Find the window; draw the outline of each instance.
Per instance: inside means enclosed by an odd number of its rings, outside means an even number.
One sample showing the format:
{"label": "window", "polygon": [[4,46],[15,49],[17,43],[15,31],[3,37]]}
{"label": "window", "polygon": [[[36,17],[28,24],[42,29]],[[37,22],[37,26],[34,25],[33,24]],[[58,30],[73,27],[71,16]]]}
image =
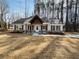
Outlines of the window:
{"label": "window", "polygon": [[37,31],[38,29],[38,25],[36,29]]}
{"label": "window", "polygon": [[16,25],[14,25],[14,30],[16,30]]}
{"label": "window", "polygon": [[32,30],[34,30],[34,26],[32,24],[31,29]]}
{"label": "window", "polygon": [[60,26],[56,26],[56,31],[60,31]]}
{"label": "window", "polygon": [[19,29],[18,25],[14,25],[14,30],[18,30]]}
{"label": "window", "polygon": [[23,31],[23,27],[24,27],[22,24],[22,29]]}
{"label": "window", "polygon": [[44,31],[48,30],[47,29],[47,26],[41,26],[41,30]]}
{"label": "window", "polygon": [[55,26],[51,26],[51,31],[55,31]]}
{"label": "window", "polygon": [[28,30],[30,30],[30,26],[28,24]]}

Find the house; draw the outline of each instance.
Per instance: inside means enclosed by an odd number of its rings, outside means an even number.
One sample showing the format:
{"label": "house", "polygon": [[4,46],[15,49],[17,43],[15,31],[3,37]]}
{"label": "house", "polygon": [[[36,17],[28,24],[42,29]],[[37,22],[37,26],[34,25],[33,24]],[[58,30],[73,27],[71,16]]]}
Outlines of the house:
{"label": "house", "polygon": [[57,20],[56,18],[54,22],[49,22],[51,21],[45,20],[47,19],[43,17],[39,17],[38,15],[33,16],[28,18],[23,18],[16,21],[12,23],[13,25],[13,31],[20,31],[24,32],[28,34],[38,33],[43,34],[45,34],[49,32],[64,32],[63,28],[64,24],[58,21],[58,18]]}
{"label": "house", "polygon": [[[13,31],[19,31],[29,34],[37,33],[42,34],[44,34],[56,32],[62,32],[60,33],[64,32],[64,22],[60,21],[63,19],[59,18],[58,20],[57,15],[58,17],[57,12],[57,10],[50,10],[52,11],[49,10],[51,5],[51,1],[52,2],[51,0],[50,2],[47,0],[47,2],[42,0],[35,0],[35,3],[34,8],[35,6],[34,11],[34,16],[33,16],[26,18],[22,18],[12,23],[13,25]],[[47,4],[49,3],[50,4],[48,8]],[[56,9],[55,6],[54,9]]]}

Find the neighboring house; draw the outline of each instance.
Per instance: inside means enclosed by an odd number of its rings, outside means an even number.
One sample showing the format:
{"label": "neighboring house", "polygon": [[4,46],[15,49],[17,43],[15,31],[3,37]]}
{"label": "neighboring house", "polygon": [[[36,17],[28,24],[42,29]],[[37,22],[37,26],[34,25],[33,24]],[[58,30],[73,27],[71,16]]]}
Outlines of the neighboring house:
{"label": "neighboring house", "polygon": [[36,15],[28,18],[23,18],[18,20],[14,22],[13,23],[13,30],[16,31],[22,31],[28,34],[28,33],[32,34],[36,32],[39,33],[43,34],[44,32],[44,34],[50,32],[64,32],[63,29],[64,24],[58,21],[60,20],[56,19],[54,20],[56,21],[51,22],[47,20],[45,19],[47,18],[38,17],[40,16]]}

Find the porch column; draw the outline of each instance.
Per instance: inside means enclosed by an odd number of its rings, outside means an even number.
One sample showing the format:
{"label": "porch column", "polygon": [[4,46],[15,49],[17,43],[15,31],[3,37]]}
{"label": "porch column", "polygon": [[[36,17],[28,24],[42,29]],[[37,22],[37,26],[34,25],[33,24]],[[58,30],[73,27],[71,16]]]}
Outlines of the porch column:
{"label": "porch column", "polygon": [[48,31],[51,31],[51,24],[48,24]]}
{"label": "porch column", "polygon": [[15,30],[15,25],[13,25],[13,30]]}
{"label": "porch column", "polygon": [[28,30],[28,23],[26,28],[27,28],[26,30],[28,31]]}
{"label": "porch column", "polygon": [[55,31],[57,31],[57,28],[56,30],[57,26],[53,25],[55,26]]}
{"label": "porch column", "polygon": [[28,26],[28,32],[29,30],[29,24]]}
{"label": "porch column", "polygon": [[24,23],[23,28],[24,32],[26,29],[26,25]]}
{"label": "porch column", "polygon": [[63,26],[62,25],[60,26],[62,33],[63,31]]}

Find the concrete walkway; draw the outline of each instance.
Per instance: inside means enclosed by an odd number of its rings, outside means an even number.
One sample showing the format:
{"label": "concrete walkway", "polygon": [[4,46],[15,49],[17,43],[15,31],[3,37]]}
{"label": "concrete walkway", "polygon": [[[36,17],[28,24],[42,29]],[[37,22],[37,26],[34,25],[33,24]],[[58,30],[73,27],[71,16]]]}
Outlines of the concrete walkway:
{"label": "concrete walkway", "polygon": [[66,35],[32,35],[35,36],[43,36],[46,37],[44,36],[48,37],[52,37],[50,36],[55,37],[61,37],[72,38],[79,38],[79,34],[70,34]]}
{"label": "concrete walkway", "polygon": [[75,38],[79,38],[79,34],[69,34],[67,35],[63,36],[65,37]]}

